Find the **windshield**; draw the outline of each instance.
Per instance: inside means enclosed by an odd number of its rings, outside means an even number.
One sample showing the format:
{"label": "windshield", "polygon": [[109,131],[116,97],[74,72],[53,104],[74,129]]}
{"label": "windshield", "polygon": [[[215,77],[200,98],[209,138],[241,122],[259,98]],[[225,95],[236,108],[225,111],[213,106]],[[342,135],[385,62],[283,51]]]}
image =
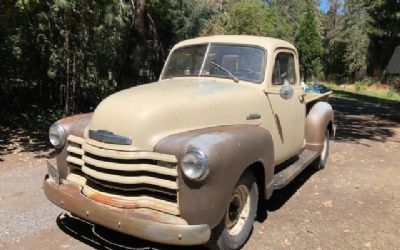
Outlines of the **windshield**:
{"label": "windshield", "polygon": [[231,78],[233,76],[239,79],[259,83],[263,80],[263,73],[265,62],[265,55],[264,50],[259,48],[241,45],[209,44],[203,44],[197,45],[183,47],[175,50],[171,55],[166,65],[162,79],[175,77],[194,76],[217,77]]}

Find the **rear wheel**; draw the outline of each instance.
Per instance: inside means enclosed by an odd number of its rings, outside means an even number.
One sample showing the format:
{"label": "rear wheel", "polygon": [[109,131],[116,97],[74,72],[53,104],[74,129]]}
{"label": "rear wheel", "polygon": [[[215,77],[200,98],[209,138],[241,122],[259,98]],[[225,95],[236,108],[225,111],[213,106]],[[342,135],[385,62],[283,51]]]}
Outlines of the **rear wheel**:
{"label": "rear wheel", "polygon": [[247,171],[240,179],[235,188],[232,195],[231,200],[226,210],[224,218],[218,226],[213,230],[208,246],[211,249],[221,249],[225,250],[240,249],[245,243],[249,237],[252,230],[257,211],[258,195],[258,188],[253,173]]}
{"label": "rear wheel", "polygon": [[320,155],[316,160],[313,165],[314,168],[318,170],[320,170],[324,168],[327,162],[329,155],[329,131],[326,131],[325,136],[323,147],[323,148]]}

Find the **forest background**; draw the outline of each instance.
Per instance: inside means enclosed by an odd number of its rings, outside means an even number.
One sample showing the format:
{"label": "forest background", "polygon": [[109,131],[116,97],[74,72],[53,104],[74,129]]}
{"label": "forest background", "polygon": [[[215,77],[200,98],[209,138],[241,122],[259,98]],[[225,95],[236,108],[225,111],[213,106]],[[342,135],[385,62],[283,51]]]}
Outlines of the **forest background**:
{"label": "forest background", "polygon": [[247,34],[280,38],[295,44],[299,52],[303,80],[309,82],[316,79],[338,85],[347,84],[363,87],[373,84],[385,85],[393,94],[400,90],[399,77],[386,71],[386,67],[396,47],[400,45],[400,0],[271,0],[267,1],[257,0],[105,0],[97,1],[75,0],[1,0],[0,8],[0,125],[12,127],[22,124],[47,123],[62,116],[91,111],[105,96],[122,89],[157,80],[167,55],[172,46],[183,39],[214,34]]}

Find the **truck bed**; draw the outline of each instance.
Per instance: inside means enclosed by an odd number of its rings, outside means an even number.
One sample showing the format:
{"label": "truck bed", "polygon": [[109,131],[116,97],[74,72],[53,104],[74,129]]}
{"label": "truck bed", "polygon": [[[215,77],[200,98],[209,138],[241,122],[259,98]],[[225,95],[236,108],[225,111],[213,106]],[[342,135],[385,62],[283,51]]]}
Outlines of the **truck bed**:
{"label": "truck bed", "polygon": [[318,101],[323,101],[327,102],[329,98],[329,95],[332,94],[332,91],[329,91],[321,94],[317,93],[306,93],[306,95],[304,97],[304,102],[307,104],[312,103]]}

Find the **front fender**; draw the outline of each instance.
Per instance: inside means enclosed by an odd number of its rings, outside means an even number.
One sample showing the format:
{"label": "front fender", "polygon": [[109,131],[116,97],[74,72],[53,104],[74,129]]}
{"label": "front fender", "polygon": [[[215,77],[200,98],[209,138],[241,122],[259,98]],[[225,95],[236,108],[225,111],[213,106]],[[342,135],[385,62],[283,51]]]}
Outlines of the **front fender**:
{"label": "front fender", "polygon": [[[94,113],[89,113],[85,114],[81,114],[68,117],[62,119],[57,121],[64,129],[67,138],[69,135],[74,135],[79,137],[83,137],[85,129],[91,121],[92,115]],[[58,174],[61,179],[65,179],[68,174],[68,168],[66,160],[68,154],[66,149],[69,143],[66,143],[62,149],[57,153],[56,158]]]}
{"label": "front fender", "polygon": [[179,187],[179,207],[181,216],[191,224],[207,224],[212,228],[216,226],[222,219],[230,201],[233,190],[240,177],[248,166],[256,162],[262,163],[264,170],[264,178],[266,186],[271,182],[273,175],[274,150],[271,135],[266,129],[253,125],[236,125],[232,126],[223,126],[208,128],[185,132],[170,136],[163,139],[156,145],[155,150],[157,152],[176,155],[177,159],[180,160],[184,153],[192,147],[197,147],[207,155],[209,163],[209,175],[200,183],[191,181],[185,178],[178,163],[178,167],[179,177],[178,181]]}
{"label": "front fender", "polygon": [[305,130],[305,134],[306,148],[311,150],[320,152],[323,148],[324,138],[325,140],[325,135],[330,123],[332,124],[332,130],[334,127],[333,123],[334,121],[334,112],[330,104],[326,102],[317,102],[311,109],[307,115],[306,119]]}

